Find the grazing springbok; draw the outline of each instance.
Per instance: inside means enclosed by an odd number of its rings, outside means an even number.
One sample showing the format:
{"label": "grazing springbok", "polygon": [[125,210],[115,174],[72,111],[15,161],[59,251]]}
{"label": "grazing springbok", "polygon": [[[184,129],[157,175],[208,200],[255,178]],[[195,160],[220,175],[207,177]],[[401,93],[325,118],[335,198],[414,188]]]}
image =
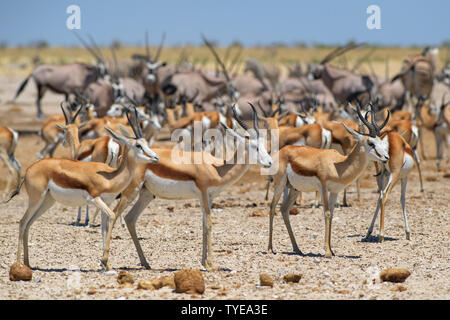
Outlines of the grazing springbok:
{"label": "grazing springbok", "polygon": [[[211,213],[212,199],[225,189],[238,181],[249,168],[249,154],[256,157],[257,163],[265,167],[270,167],[273,162],[265,147],[265,141],[260,135],[257,112],[254,112],[254,131],[249,128],[236,113],[236,108],[232,106],[234,117],[238,123],[250,136],[245,136],[233,130],[222,124],[228,134],[237,140],[236,150],[244,146],[245,151],[243,155],[236,152],[232,153],[234,162],[226,163],[221,159],[216,158],[206,152],[190,152],[186,153],[191,163],[180,162],[173,158],[174,152],[178,154],[179,150],[174,149],[156,148],[152,149],[159,155],[160,162],[153,164],[139,165],[131,183],[122,193],[119,203],[115,209],[116,217],[120,215],[135,198],[139,189],[139,198],[125,217],[126,224],[137,250],[141,264],[146,268],[150,268],[147,262],[139,242],[136,232],[136,223],[138,218],[150,201],[157,197],[168,199],[200,199],[203,215],[203,238],[202,265],[209,270],[216,269],[212,257],[212,245],[211,238],[212,228]],[[203,162],[198,164],[191,161],[198,156],[203,157]],[[227,160],[229,154],[227,150]]]}
{"label": "grazing springbok", "polygon": [[19,230],[19,240],[16,260],[20,263],[23,245],[24,264],[29,266],[28,237],[29,230],[33,222],[49,209],[57,202],[70,206],[78,206],[90,204],[102,211],[106,219],[102,219],[102,230],[105,230],[103,255],[101,261],[102,267],[111,270],[109,259],[110,240],[115,213],[102,201],[102,196],[109,195],[118,195],[128,186],[132,179],[139,163],[154,163],[159,160],[158,156],[149,148],[147,142],[142,137],[138,124],[130,123],[135,133],[135,138],[125,137],[107,128],[107,132],[124,148],[122,160],[118,168],[112,168],[104,163],[79,161],[68,159],[59,159],[55,158],[43,159],[34,163],[27,169],[24,179],[10,197],[8,201],[20,192],[21,187],[24,182],[28,195],[28,208],[20,221]]}
{"label": "grazing springbok", "polygon": [[7,168],[8,172],[7,182],[4,195],[2,200],[6,200],[7,196],[10,191],[11,187],[11,183],[15,174],[16,176],[16,188],[20,181],[20,176],[21,166],[14,154],[18,141],[19,134],[14,130],[8,127],[0,126],[0,159],[4,164]]}
{"label": "grazing springbok", "polygon": [[[306,146],[287,146],[281,149],[274,158],[278,159],[278,172],[274,175],[275,189],[270,209],[269,232],[269,241],[268,248],[269,252],[273,252],[272,240],[273,226],[273,220],[276,206],[285,187],[289,187],[289,195],[283,202],[281,209],[282,217],[287,228],[294,252],[303,255],[297,245],[289,220],[289,211],[301,191],[319,191],[322,199],[325,222],[325,257],[330,257],[334,254],[331,248],[331,228],[334,209],[338,194],[363,173],[371,160],[385,162],[389,161],[388,144],[386,139],[382,140],[378,137],[372,137],[358,132],[349,128],[343,123],[345,129],[357,140],[356,145],[348,155],[343,155],[333,149],[319,149]],[[386,120],[380,128],[387,124]]]}

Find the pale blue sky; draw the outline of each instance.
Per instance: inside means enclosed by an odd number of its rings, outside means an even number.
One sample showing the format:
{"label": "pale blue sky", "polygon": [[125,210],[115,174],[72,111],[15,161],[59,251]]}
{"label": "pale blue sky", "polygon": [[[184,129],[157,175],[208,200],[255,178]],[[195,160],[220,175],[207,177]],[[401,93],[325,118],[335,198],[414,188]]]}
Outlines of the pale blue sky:
{"label": "pale blue sky", "polygon": [[[53,0],[14,0],[0,2],[0,42],[4,41],[9,45],[24,45],[36,40],[45,40],[51,45],[68,45],[79,44],[71,31],[66,28],[66,8],[73,3],[81,7],[81,35],[92,34],[100,45],[108,45],[115,39],[128,44],[144,44],[144,30],[149,29],[151,45],[157,45],[164,30],[167,34],[166,43],[170,45],[199,44],[201,40],[201,33],[223,45],[227,45],[237,39],[245,45],[268,44],[279,42],[290,44],[300,42],[311,43],[342,44],[349,40],[362,41],[372,44],[397,45],[437,45],[450,38],[450,0],[345,0],[341,1],[323,0],[306,1],[294,0],[224,0],[220,1],[212,0]],[[381,30],[368,30],[366,26],[367,13],[366,8],[372,4],[378,5],[381,9]]]}

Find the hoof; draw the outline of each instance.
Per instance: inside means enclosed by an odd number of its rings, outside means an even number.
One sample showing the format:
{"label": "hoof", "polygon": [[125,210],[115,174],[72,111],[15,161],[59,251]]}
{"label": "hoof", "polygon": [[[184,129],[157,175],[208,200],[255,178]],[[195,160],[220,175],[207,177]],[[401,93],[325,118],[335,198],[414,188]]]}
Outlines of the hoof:
{"label": "hoof", "polygon": [[379,235],[378,239],[380,243],[384,242],[384,236],[380,235]]}
{"label": "hoof", "polygon": [[406,240],[411,240],[410,237],[410,232],[406,232]]}

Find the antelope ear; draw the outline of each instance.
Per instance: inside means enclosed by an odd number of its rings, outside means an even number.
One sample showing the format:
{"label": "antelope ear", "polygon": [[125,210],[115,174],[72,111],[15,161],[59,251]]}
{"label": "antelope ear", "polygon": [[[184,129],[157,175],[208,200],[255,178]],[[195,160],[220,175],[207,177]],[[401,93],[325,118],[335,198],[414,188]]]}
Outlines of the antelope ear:
{"label": "antelope ear", "polygon": [[59,129],[63,131],[66,131],[67,130],[67,126],[60,124],[56,124],[55,126]]}
{"label": "antelope ear", "polygon": [[111,128],[105,127],[104,127],[107,132],[110,136],[112,138],[116,141],[123,146],[128,145],[129,145],[128,139],[110,129]]}
{"label": "antelope ear", "polygon": [[91,120],[84,122],[79,125],[78,128],[79,129],[81,129],[85,127],[91,123]]}
{"label": "antelope ear", "polygon": [[341,121],[340,125],[341,123],[347,131],[348,132],[353,136],[359,141],[362,141],[362,135],[359,133],[353,130],[348,127],[343,123]]}
{"label": "antelope ear", "polygon": [[123,125],[119,123],[119,129],[122,135],[129,139],[133,139],[134,136],[133,135],[128,128]]}

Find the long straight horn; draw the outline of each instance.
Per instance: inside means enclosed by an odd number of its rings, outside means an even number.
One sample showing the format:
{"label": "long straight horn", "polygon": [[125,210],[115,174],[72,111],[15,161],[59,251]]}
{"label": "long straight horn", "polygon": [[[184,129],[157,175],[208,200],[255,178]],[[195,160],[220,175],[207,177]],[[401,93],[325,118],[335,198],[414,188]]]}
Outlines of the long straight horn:
{"label": "long straight horn", "polygon": [[148,30],[146,30],[145,35],[145,41],[146,55],[147,61],[151,61],[151,57],[149,45],[149,41]]}
{"label": "long straight horn", "polygon": [[85,48],[86,49],[98,60],[96,61],[103,61],[93,49],[89,47],[85,41],[75,32],[74,33],[74,34],[79,40]]}
{"label": "long straight horn", "polygon": [[166,36],[166,33],[164,32],[161,39],[160,46],[159,44],[158,50],[154,59],[155,62],[158,61],[162,50],[164,41]]}
{"label": "long straight horn", "polygon": [[89,34],[88,35],[88,36],[93,46],[93,47],[102,61],[105,61],[102,54],[101,55],[101,51],[95,41],[93,37]]}
{"label": "long straight horn", "polygon": [[223,71],[227,82],[231,82],[231,78],[230,78],[225,66],[219,57],[217,53],[210,42],[206,39],[204,35],[202,33],[202,38],[204,42],[213,54],[215,58],[219,64]]}

